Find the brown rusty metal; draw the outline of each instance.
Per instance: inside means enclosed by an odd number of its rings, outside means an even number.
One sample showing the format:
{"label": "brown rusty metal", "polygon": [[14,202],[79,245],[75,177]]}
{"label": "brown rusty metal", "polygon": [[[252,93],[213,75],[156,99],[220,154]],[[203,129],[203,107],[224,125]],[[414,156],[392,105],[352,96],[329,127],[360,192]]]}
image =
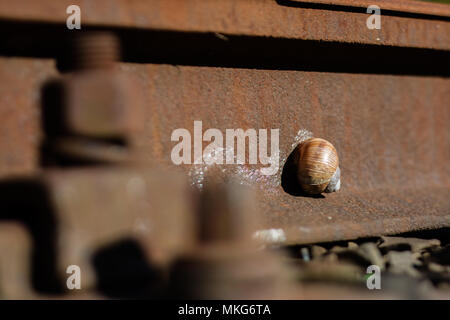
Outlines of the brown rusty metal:
{"label": "brown rusty metal", "polygon": [[[132,1],[122,0],[73,1],[65,0],[60,1],[44,0],[37,1],[19,0],[13,1],[4,0],[0,2],[0,19],[19,21],[56,23],[64,27],[67,19],[66,8],[74,3],[81,7],[83,26],[96,26],[167,30],[189,32],[204,32],[237,35],[263,36],[284,38],[366,44],[427,48],[446,50],[450,49],[450,10],[448,6],[439,4],[400,0],[388,1],[373,1],[369,4],[379,4],[382,9],[395,10],[400,12],[383,13],[381,30],[370,30],[365,26],[368,16],[363,7],[360,11],[346,10],[352,5],[365,5],[366,1],[340,1],[336,3],[345,5],[336,6],[334,1],[309,1],[305,4],[317,4],[330,3],[325,7],[304,7],[305,1],[286,1],[264,0],[255,1],[241,0],[218,1],[214,0],[136,0]],[[404,12],[422,15],[417,17],[404,16]],[[424,15],[433,15],[434,19],[427,19]]]}
{"label": "brown rusty metal", "polygon": [[[158,169],[154,170],[142,169],[107,169],[93,168],[89,169],[53,170],[46,172],[42,179],[47,191],[50,195],[58,223],[58,270],[63,278],[68,265],[74,264],[80,266],[82,273],[82,288],[93,289],[100,275],[93,267],[92,260],[96,252],[102,248],[124,240],[133,240],[141,247],[149,264],[159,268],[164,268],[175,257],[192,245],[192,226],[187,185],[181,176]],[[128,261],[116,261],[125,265]]]}
{"label": "brown rusty metal", "polygon": [[405,12],[417,14],[422,14],[445,17],[450,17],[450,8],[448,5],[436,3],[432,4],[423,1],[401,0],[402,1],[394,0],[378,0],[374,1],[368,0],[291,0],[294,2],[316,4],[324,4],[334,6],[343,6],[360,7],[366,9],[371,5],[375,5],[379,6],[381,10],[386,10],[398,12]]}
{"label": "brown rusty metal", "polygon": [[52,105],[48,102],[57,95],[57,90],[49,91],[43,101],[43,109],[46,133],[44,144],[44,157],[49,158],[55,157],[55,162],[73,160],[70,162],[85,161],[95,162],[118,163],[129,160],[128,152],[131,148],[129,139],[131,134],[139,130],[142,126],[142,94],[133,77],[118,73],[115,67],[120,54],[118,39],[113,34],[106,32],[90,32],[75,37],[74,48],[74,63],[76,71],[60,79],[50,82],[49,87],[60,87],[60,100]]}
{"label": "brown rusty metal", "polygon": [[30,236],[24,226],[18,223],[10,222],[0,222],[0,299],[25,299],[36,298],[29,281],[31,277],[31,241]]}
{"label": "brown rusty metal", "polygon": [[112,69],[114,68],[116,62],[120,60],[120,45],[117,38],[112,33],[104,32],[89,32],[89,33],[76,36],[73,46],[73,57],[75,61],[75,64],[78,70]]}
{"label": "brown rusty metal", "polygon": [[[161,137],[169,136],[175,128],[186,128],[193,133],[193,120],[203,119],[203,129],[217,128],[225,132],[225,128],[280,128],[280,170],[276,176],[261,176],[255,167],[244,166],[235,173],[241,183],[257,186],[261,195],[261,229],[284,229],[287,243],[301,243],[336,240],[421,229],[449,226],[450,211],[449,182],[449,139],[447,127],[449,115],[446,103],[449,98],[449,80],[445,78],[428,78],[405,76],[320,73],[309,72],[253,70],[162,66],[151,66],[143,72],[149,79],[148,87],[154,107],[150,111],[155,128],[140,138],[144,141],[152,141],[148,152],[154,156],[160,155],[163,163],[170,163],[171,148],[176,144],[157,143]],[[288,193],[281,186],[282,167],[295,146],[297,132],[304,129],[331,141],[338,151],[342,173],[342,188],[340,192],[317,198],[311,198]],[[186,166],[194,183],[201,174],[194,167]],[[169,112],[175,106],[180,106],[182,111],[175,116]],[[204,172],[208,166],[201,166]]]}
{"label": "brown rusty metal", "polygon": [[[31,264],[23,257],[13,257],[12,262],[20,266],[15,273],[11,273],[14,281],[3,282],[5,297],[14,297],[21,292],[60,293],[67,291],[65,285],[67,266],[76,265],[81,269],[81,286],[87,294],[100,287],[104,271],[92,265],[97,253],[125,242],[138,252],[142,251],[142,264],[162,271],[172,258],[189,243],[191,228],[188,186],[183,178],[175,173],[165,172],[160,169],[153,171],[132,162],[132,148],[128,144],[129,132],[134,132],[140,119],[140,94],[133,84],[132,77],[123,77],[114,70],[116,59],[115,37],[104,33],[88,34],[79,39],[77,48],[81,54],[77,71],[64,78],[42,83],[42,88],[62,86],[60,99],[50,99],[52,94],[59,97],[57,89],[44,94],[41,101],[44,135],[42,153],[45,158],[54,160],[50,165],[71,164],[70,168],[60,168],[44,169],[39,175],[28,175],[3,181],[0,185],[0,222],[6,219],[16,220],[25,226],[31,239],[35,259]],[[17,246],[22,245],[20,234],[13,237],[7,230],[2,246],[17,240]],[[20,270],[32,266],[34,270],[32,278]],[[12,269],[8,262],[0,263],[4,272],[8,272]],[[105,163],[120,164],[120,167],[98,166]],[[126,265],[130,261],[114,261],[114,265]],[[116,138],[128,143],[123,145],[116,145]],[[30,254],[19,247],[18,254]],[[78,291],[69,291],[77,296]]]}
{"label": "brown rusty metal", "polygon": [[[51,293],[71,293],[78,294],[76,290],[68,291],[65,284],[68,276],[66,270],[69,265],[78,265],[81,270],[81,285],[87,293],[96,289],[103,271],[93,265],[93,260],[103,248],[113,247],[124,242],[133,243],[142,253],[144,261],[150,267],[162,272],[177,255],[191,247],[193,242],[191,206],[191,200],[187,184],[182,175],[158,169],[132,168],[112,168],[91,167],[91,168],[49,169],[39,175],[5,180],[0,183],[0,228],[2,232],[1,250],[13,250],[14,257],[7,255],[10,259],[1,261],[0,265],[5,273],[0,273],[2,293],[6,297],[13,296],[17,290],[36,294]],[[12,220],[23,225],[25,232],[7,229],[5,222]],[[125,265],[130,261],[114,261],[116,266]],[[29,262],[31,248],[34,253],[33,263]],[[29,276],[33,267],[33,277]]]}
{"label": "brown rusty metal", "polygon": [[[137,145],[142,147],[144,156],[163,165],[171,165],[170,154],[175,143],[168,143],[173,129],[186,128],[193,133],[193,120],[203,119],[203,128],[217,128],[223,131],[227,128],[280,128],[280,151],[282,160],[289,156],[298,131],[304,128],[332,142],[339,152],[342,174],[342,188],[339,193],[328,195],[321,199],[294,196],[286,193],[280,185],[282,162],[277,176],[250,178],[252,170],[243,170],[242,181],[260,187],[263,196],[261,213],[263,220],[260,229],[282,228],[286,234],[286,241],[290,243],[304,243],[344,239],[381,234],[390,234],[412,230],[449,226],[449,139],[447,127],[449,115],[446,103],[449,98],[449,82],[448,78],[383,75],[325,73],[319,72],[254,70],[131,64],[121,66],[122,71],[138,75],[147,94],[148,103],[145,118],[149,120],[142,135],[135,137]],[[10,138],[22,117],[29,117],[29,128],[37,128],[27,135],[28,139],[38,136],[38,116],[28,113],[12,114],[8,121],[10,130],[6,136]],[[33,154],[33,145],[18,144],[3,148],[2,162],[7,163],[7,156],[25,148],[25,154]],[[30,61],[13,59],[18,79],[29,69]],[[23,96],[33,97],[38,91],[33,82],[24,81],[21,86]],[[37,74],[46,75],[55,72],[49,64],[37,61]],[[31,110],[37,107],[28,100],[17,100],[16,109]],[[22,170],[33,167],[33,159],[24,157]],[[11,107],[7,104],[2,104],[3,111]]]}
{"label": "brown rusty metal", "polygon": [[[276,258],[255,249],[249,235],[270,244],[301,244],[357,238],[450,226],[450,196],[449,73],[446,63],[450,46],[449,7],[405,1],[378,1],[383,13],[381,30],[366,29],[365,0],[318,1],[109,0],[87,1],[0,1],[0,26],[15,27],[0,31],[5,41],[0,45],[0,177],[0,250],[14,252],[11,260],[0,260],[0,296],[23,298],[34,291],[64,293],[67,265],[80,265],[85,298],[102,280],[97,265],[100,254],[108,256],[125,240],[140,248],[146,266],[161,271],[158,280],[167,281],[167,272],[174,261],[173,288],[178,296],[217,298],[308,297],[307,292],[294,288],[277,290],[287,272]],[[174,129],[186,128],[193,134],[193,121],[201,120],[205,129],[280,129],[280,168],[274,176],[262,176],[259,165],[222,166],[184,165],[184,178],[169,158],[175,143],[169,140]],[[291,154],[305,131],[330,141],[339,152],[342,188],[338,193],[312,197],[299,193],[293,179]],[[52,50],[63,46],[67,5],[81,5],[83,29],[107,29],[109,36],[96,35],[78,42],[80,65],[75,72],[62,75],[61,57]],[[65,89],[61,112],[49,117],[64,130],[49,131],[39,124],[49,111],[45,87],[56,78]],[[42,140],[75,161],[70,168],[41,168],[38,150]],[[252,197],[234,188],[204,184],[211,177],[254,187],[256,208],[251,205]],[[185,181],[187,175],[193,187],[203,189],[203,209],[196,221],[191,217],[193,197]],[[114,34],[125,46],[125,63],[116,64],[118,49]],[[139,91],[144,91],[145,110],[140,114]],[[90,103],[101,106],[101,116],[93,115]],[[31,245],[36,261],[27,261]],[[18,221],[22,226],[10,226],[8,220]],[[164,292],[166,281],[156,289]],[[97,164],[86,166],[80,159]],[[141,131],[139,121],[146,121]],[[254,211],[255,225],[250,222]]]}
{"label": "brown rusty metal", "polygon": [[[283,71],[263,64],[260,68],[223,67],[220,63],[203,66],[195,65],[169,65],[145,63],[120,64],[119,71],[139,77],[139,84],[146,93],[145,127],[143,133],[132,138],[143,150],[144,158],[172,168],[170,135],[175,128],[186,128],[192,132],[193,120],[202,120],[204,129],[217,128],[224,132],[226,128],[280,128],[280,170],[276,176],[262,177],[254,167],[243,166],[236,178],[261,190],[260,229],[283,230],[283,243],[310,243],[449,226],[449,193],[450,179],[448,122],[449,79],[447,71],[429,76],[389,72],[395,65],[387,65],[380,74],[351,70],[353,60],[346,60],[340,72],[330,72],[329,65],[319,73],[301,69],[292,57]],[[445,18],[387,15],[379,32],[365,28],[367,14],[349,11],[288,7],[272,1],[172,1],[139,2],[111,1],[106,12],[101,1],[86,12],[84,23],[148,29],[181,30],[192,32],[220,32],[226,35],[271,36],[260,41],[268,41],[273,38],[288,38],[304,45],[303,40],[337,41],[335,48],[345,44],[351,57],[363,62],[367,57],[354,54],[358,44],[376,44],[380,48],[388,50],[392,46],[406,46],[405,53],[414,52],[419,65],[423,51],[416,52],[414,48],[432,48],[430,56],[438,56],[449,49],[449,23]],[[5,125],[0,128],[0,171],[3,177],[16,173],[38,171],[36,149],[41,133],[39,126],[39,88],[42,83],[58,73],[54,61],[41,58],[16,58],[0,57],[0,77],[7,80],[1,88],[0,110],[5,114]],[[298,130],[306,130],[333,143],[339,153],[342,172],[342,191],[319,198],[302,197],[282,187],[282,167],[294,148]],[[32,4],[20,12],[14,4],[0,3],[3,19],[44,21],[63,22],[66,18],[64,2],[58,3],[42,1],[40,5]],[[184,168],[195,182],[200,172],[190,165]],[[236,60],[245,53],[238,51],[235,56]],[[322,54],[328,54],[327,50],[318,48]]]}
{"label": "brown rusty metal", "polygon": [[272,299],[279,298],[285,272],[280,261],[275,255],[262,251],[257,251],[255,244],[250,237],[255,226],[255,196],[249,189],[230,181],[219,181],[218,174],[212,173],[208,176],[197,210],[197,243],[180,255],[173,268],[172,277],[172,294],[177,298],[202,299]]}
{"label": "brown rusty metal", "polygon": [[[192,241],[192,222],[189,192],[185,177],[173,172],[166,172],[160,168],[153,170],[132,161],[132,149],[128,144],[129,134],[139,128],[141,100],[139,92],[135,87],[131,77],[123,76],[114,70],[117,50],[115,36],[103,33],[89,33],[78,40],[77,47],[81,54],[77,70],[63,79],[52,80],[42,88],[63,88],[47,92],[41,101],[44,135],[42,153],[45,159],[52,158],[52,169],[44,168],[38,175],[25,175],[0,182],[0,225],[5,220],[15,220],[24,225],[30,237],[34,260],[29,264],[23,255],[30,255],[24,248],[20,233],[14,238],[7,229],[1,246],[17,240],[17,255],[12,262],[22,267],[10,274],[17,279],[6,283],[1,279],[5,297],[17,297],[17,289],[23,292],[58,293],[69,292],[65,285],[67,266],[76,265],[81,269],[81,286],[88,294],[94,290],[105,290],[102,285],[114,283],[109,271],[105,281],[104,259],[116,259],[113,263],[129,271],[128,263],[141,263],[140,277],[145,278],[151,272],[162,272],[170,261]],[[134,253],[136,261],[120,260],[114,252],[121,246]],[[5,274],[13,269],[7,261],[0,263]],[[32,267],[32,277],[28,277],[23,269]],[[126,287],[133,291],[136,282]],[[127,142],[118,146],[116,140]],[[104,166],[109,162],[118,166]],[[57,165],[71,165],[63,169]],[[152,294],[161,294],[157,288]],[[112,273],[120,278],[125,275]]]}
{"label": "brown rusty metal", "polygon": [[[3,79],[0,87],[2,124],[0,131],[0,174],[2,177],[15,175],[28,174],[36,171],[39,160],[39,146],[42,135],[41,131],[40,116],[41,113],[40,108],[40,89],[47,80],[57,74],[54,64],[51,60],[44,60],[36,61],[32,59],[14,58],[6,58],[2,57],[0,64],[0,78]],[[30,90],[24,88],[33,88],[34,96]],[[19,69],[23,70],[26,74],[20,74]],[[22,89],[11,90],[13,87]],[[22,68],[25,62],[25,69]]]}

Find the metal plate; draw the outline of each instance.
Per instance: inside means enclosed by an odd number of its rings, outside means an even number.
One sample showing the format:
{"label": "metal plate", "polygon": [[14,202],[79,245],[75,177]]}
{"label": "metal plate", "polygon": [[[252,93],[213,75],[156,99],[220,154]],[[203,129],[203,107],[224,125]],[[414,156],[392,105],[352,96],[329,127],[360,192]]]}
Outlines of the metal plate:
{"label": "metal plate", "polygon": [[[389,234],[412,230],[449,226],[450,204],[450,169],[448,160],[450,156],[449,109],[446,103],[450,98],[449,82],[448,78],[364,74],[263,70],[157,65],[123,64],[121,70],[139,77],[141,85],[147,94],[146,125],[144,133],[136,137],[136,143],[142,147],[145,159],[166,166],[172,166],[170,155],[175,142],[169,142],[173,129],[185,128],[193,132],[193,120],[203,120],[203,130],[216,127],[224,132],[226,128],[280,128],[280,169],[277,175],[268,177],[258,175],[258,168],[242,167],[237,177],[243,183],[255,186],[261,190],[261,229],[282,228],[287,242],[298,243],[344,239],[381,234]],[[331,141],[339,151],[343,186],[342,191],[320,199],[289,195],[282,189],[280,182],[283,162],[293,149],[297,132],[302,129],[310,130],[317,136]],[[0,103],[0,110],[9,114],[2,131],[2,151],[0,161],[6,169],[11,154],[33,155],[36,145],[19,143],[11,144],[11,137],[19,136],[26,141],[38,141],[39,131],[38,98],[34,99],[17,99],[14,107],[8,103]],[[24,78],[32,65],[35,69],[34,75],[38,80],[55,74],[53,63],[38,60],[16,59],[1,59],[0,64],[10,65],[14,63],[15,77],[11,78],[8,85],[21,87],[20,96],[39,97],[39,87],[35,81],[29,82]],[[17,171],[28,172],[35,167],[35,157],[22,157],[23,165],[15,167]],[[185,167],[194,184],[199,173],[198,167]],[[29,121],[27,134],[23,134],[20,123],[24,117]]]}
{"label": "metal plate", "polygon": [[316,4],[323,4],[332,6],[349,7],[367,8],[372,5],[378,5],[383,11],[387,10],[390,12],[402,13],[407,13],[431,15],[445,17],[450,17],[450,7],[443,4],[432,4],[422,1],[400,0],[402,1],[394,0],[379,0],[375,1],[369,0],[291,0],[294,2]]}
{"label": "metal plate", "polygon": [[[240,35],[274,37],[298,39],[382,45],[440,49],[446,50],[450,49],[450,9],[444,5],[411,1],[371,1],[371,4],[379,4],[382,10],[386,7],[390,12],[382,12],[382,28],[378,30],[369,30],[366,26],[366,21],[369,16],[366,12],[366,8],[359,8],[355,11],[353,6],[365,6],[367,1],[308,1],[307,5],[313,3],[319,6],[305,6],[305,1],[245,0],[218,1],[214,0],[109,0],[81,1],[63,0],[59,1],[45,0],[36,1],[20,0],[13,1],[0,0],[0,19],[31,22],[35,21],[56,23],[64,30],[68,15],[65,10],[69,5],[78,4],[82,11],[82,25],[87,26],[97,26],[150,29],[191,32],[204,32]],[[324,3],[332,5],[320,6]]]}

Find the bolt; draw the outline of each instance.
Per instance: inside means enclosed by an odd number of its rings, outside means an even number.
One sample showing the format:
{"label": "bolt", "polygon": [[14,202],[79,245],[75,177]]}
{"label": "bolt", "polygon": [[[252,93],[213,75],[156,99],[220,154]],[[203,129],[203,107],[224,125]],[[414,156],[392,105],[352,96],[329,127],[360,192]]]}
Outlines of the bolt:
{"label": "bolt", "polygon": [[220,183],[210,181],[205,182],[205,187],[200,196],[200,203],[197,218],[198,224],[197,235],[197,243],[192,250],[182,255],[173,268],[172,279],[172,289],[175,297],[201,299],[245,299],[276,298],[281,272],[279,261],[267,252],[257,250],[256,245],[251,238],[255,225],[255,198],[252,190],[231,181]]}
{"label": "bolt", "polygon": [[83,34],[75,38],[74,45],[74,60],[77,70],[84,70],[105,69],[112,68],[119,59],[120,48],[118,39],[113,34],[106,32],[90,32],[92,33]]}
{"label": "bolt", "polygon": [[254,219],[255,197],[249,189],[232,182],[226,183],[210,182],[205,183],[205,188],[201,195],[199,214],[199,241],[204,244],[219,243],[225,242],[230,243],[248,243],[255,223]]}
{"label": "bolt", "polygon": [[56,123],[49,126],[59,126],[58,130],[47,132],[44,144],[44,158],[50,159],[57,164],[72,165],[90,164],[127,163],[132,160],[135,155],[133,145],[134,137],[141,129],[143,116],[142,95],[140,83],[130,75],[126,74],[115,67],[119,57],[119,41],[115,35],[109,32],[88,32],[77,36],[74,40],[74,64],[76,68],[74,72],[64,77],[60,82],[61,87],[59,105],[49,108],[44,106],[44,118]]}

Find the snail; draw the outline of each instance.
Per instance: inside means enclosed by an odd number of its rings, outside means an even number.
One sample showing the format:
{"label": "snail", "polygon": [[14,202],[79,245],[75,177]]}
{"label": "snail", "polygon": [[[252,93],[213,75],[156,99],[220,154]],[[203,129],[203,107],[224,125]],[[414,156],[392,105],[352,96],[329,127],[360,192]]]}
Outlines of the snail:
{"label": "snail", "polygon": [[319,194],[323,192],[329,193],[339,191],[340,187],[340,172],[338,155],[334,146],[326,140],[319,138],[311,138],[298,145],[297,150],[297,178],[303,191],[310,194]]}

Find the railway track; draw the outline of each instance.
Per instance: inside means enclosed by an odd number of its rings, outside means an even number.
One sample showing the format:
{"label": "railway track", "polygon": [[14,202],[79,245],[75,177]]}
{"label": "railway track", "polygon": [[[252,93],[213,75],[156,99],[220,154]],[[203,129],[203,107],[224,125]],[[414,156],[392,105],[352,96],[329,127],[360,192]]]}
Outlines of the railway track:
{"label": "railway track", "polygon": [[[345,254],[360,257],[358,268],[369,262],[359,248],[368,247],[396,271],[395,255],[383,245],[394,235],[431,230],[447,233],[450,226],[450,105],[450,5],[409,1],[372,1],[381,8],[381,29],[367,28],[369,2],[348,0],[276,1],[269,0],[189,1],[98,0],[94,1],[0,1],[0,225],[0,293],[1,297],[78,297],[79,291],[65,289],[68,265],[78,265],[82,271],[83,297],[95,297],[100,288],[114,296],[136,289],[143,297],[171,294],[173,288],[180,295],[223,298],[231,294],[220,279],[228,279],[246,299],[260,293],[272,299],[289,272],[281,257],[265,251],[257,253],[251,262],[244,258],[254,249],[249,234],[265,247],[299,248],[301,260],[321,258],[340,255],[316,244],[345,241],[359,244]],[[192,134],[195,150],[195,124],[200,120],[203,126],[198,145],[206,149],[205,131],[211,128],[223,133],[231,129],[279,132],[277,170],[272,176],[261,173],[262,164],[208,164],[204,162],[178,165],[173,162],[173,132],[180,129]],[[322,137],[336,146],[341,172],[341,191],[312,197],[301,192],[296,184],[295,149],[304,136]],[[399,252],[409,252],[414,258],[405,273],[433,275],[432,285],[444,287],[448,280],[447,244],[444,236],[439,243],[415,252],[409,239]],[[103,263],[119,264],[121,255],[133,262],[151,288],[108,287],[116,274],[128,280],[129,266],[108,272]],[[69,30],[66,26],[68,5],[80,5],[82,30]],[[205,286],[194,292],[191,284],[170,284],[170,272],[199,279]],[[220,266],[233,264],[253,269],[258,262],[269,261],[261,274],[253,275]],[[247,187],[253,191],[246,197],[237,197],[229,183]],[[293,289],[279,290],[281,297],[308,297]],[[256,282],[268,291],[255,292],[247,289]],[[307,276],[309,265],[303,260],[301,268]],[[15,259],[4,258],[13,249]],[[249,284],[240,286],[238,279],[246,279]],[[219,195],[204,197],[216,189]],[[433,262],[437,251],[444,254]],[[12,270],[14,277],[1,270]]]}

